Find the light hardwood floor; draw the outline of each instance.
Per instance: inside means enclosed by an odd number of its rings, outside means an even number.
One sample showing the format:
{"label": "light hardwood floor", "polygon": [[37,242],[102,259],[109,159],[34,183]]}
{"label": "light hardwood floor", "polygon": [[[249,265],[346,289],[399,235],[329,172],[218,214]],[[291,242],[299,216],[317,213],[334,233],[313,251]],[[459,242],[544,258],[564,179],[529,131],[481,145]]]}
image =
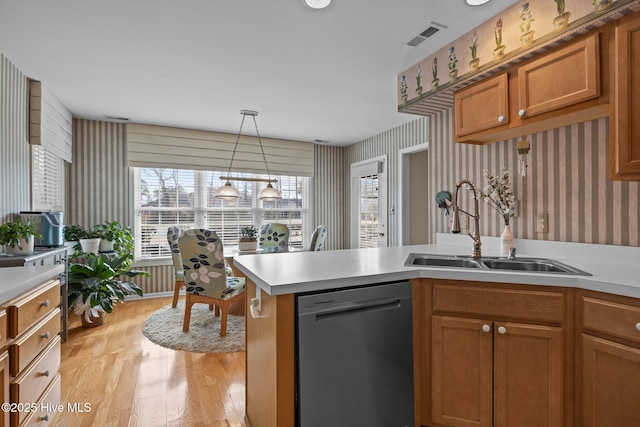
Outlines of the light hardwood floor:
{"label": "light hardwood floor", "polygon": [[81,328],[78,316],[71,314],[68,341],[62,345],[61,365],[62,383],[62,403],[66,409],[67,403],[91,404],[90,412],[81,413],[63,412],[55,417],[54,424],[58,426],[98,426],[102,427],[141,426],[145,427],[164,426],[209,426],[244,427],[245,395],[245,352],[216,354],[194,353],[167,349],[150,342],[142,333],[142,328],[147,317],[158,309],[171,303],[171,297],[133,300],[118,305],[106,319],[105,325],[95,328]]}

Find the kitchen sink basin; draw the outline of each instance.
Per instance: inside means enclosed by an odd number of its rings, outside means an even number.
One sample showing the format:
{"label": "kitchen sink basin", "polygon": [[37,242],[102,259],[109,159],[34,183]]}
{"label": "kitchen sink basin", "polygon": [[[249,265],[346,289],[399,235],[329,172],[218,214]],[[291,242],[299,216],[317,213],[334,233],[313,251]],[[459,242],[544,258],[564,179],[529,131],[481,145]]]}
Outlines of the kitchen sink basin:
{"label": "kitchen sink basin", "polygon": [[590,276],[591,274],[554,260],[542,258],[520,258],[513,260],[507,258],[493,257],[485,257],[475,258],[470,256],[425,254],[411,253],[405,262],[405,266],[439,267],[446,268],[478,269],[482,270],[509,271],[527,273],[550,273],[559,274],[582,275]]}
{"label": "kitchen sink basin", "polygon": [[416,254],[416,256],[412,261],[411,265],[421,266],[444,267],[471,268],[481,268],[481,264],[473,259],[464,257],[452,257],[429,255],[422,255]]}

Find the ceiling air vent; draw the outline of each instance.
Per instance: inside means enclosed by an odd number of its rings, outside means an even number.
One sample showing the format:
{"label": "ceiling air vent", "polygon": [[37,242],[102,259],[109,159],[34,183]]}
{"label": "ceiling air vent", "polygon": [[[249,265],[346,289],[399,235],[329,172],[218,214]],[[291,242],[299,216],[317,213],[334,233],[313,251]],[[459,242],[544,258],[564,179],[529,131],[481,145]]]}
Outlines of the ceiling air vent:
{"label": "ceiling air vent", "polygon": [[125,117],[120,117],[108,115],[104,115],[104,117],[106,120],[122,122],[126,122],[130,121],[130,119]]}
{"label": "ceiling air vent", "polygon": [[430,37],[441,29],[446,29],[446,26],[432,21],[430,26],[412,39],[406,44],[413,47],[418,45],[425,40]]}

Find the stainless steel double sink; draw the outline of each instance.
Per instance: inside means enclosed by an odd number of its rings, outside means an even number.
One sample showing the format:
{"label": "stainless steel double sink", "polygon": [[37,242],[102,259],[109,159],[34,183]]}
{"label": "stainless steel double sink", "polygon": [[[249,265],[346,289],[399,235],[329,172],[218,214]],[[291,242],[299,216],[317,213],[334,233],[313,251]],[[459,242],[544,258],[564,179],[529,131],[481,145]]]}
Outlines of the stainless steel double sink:
{"label": "stainless steel double sink", "polygon": [[487,270],[510,271],[526,273],[547,273],[591,276],[591,274],[555,260],[540,258],[523,258],[511,259],[499,257],[483,257],[475,258],[470,256],[458,255],[443,255],[431,254],[411,253],[405,262],[405,266],[416,267],[431,267],[454,268]]}

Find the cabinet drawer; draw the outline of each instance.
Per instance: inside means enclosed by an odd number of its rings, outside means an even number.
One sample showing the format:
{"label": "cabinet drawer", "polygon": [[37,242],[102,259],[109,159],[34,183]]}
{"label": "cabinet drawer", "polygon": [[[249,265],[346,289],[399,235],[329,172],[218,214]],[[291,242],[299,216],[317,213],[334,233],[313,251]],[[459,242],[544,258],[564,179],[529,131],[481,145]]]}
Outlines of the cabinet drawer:
{"label": "cabinet drawer", "polygon": [[32,403],[37,401],[42,396],[44,391],[59,371],[60,363],[60,353],[61,339],[57,335],[52,342],[47,347],[19,377],[15,379],[11,386],[11,402],[16,403]]}
{"label": "cabinet drawer", "polygon": [[54,310],[60,305],[60,280],[52,280],[32,294],[28,295],[24,298],[9,306],[8,310],[9,316],[9,337],[14,338],[26,331],[29,327]]}
{"label": "cabinet drawer", "polygon": [[16,376],[29,365],[34,358],[56,337],[60,329],[60,310],[57,309],[48,315],[43,320],[14,342],[10,347],[10,372],[11,376]]}
{"label": "cabinet drawer", "polygon": [[5,310],[0,310],[0,348],[1,348],[6,344],[7,340],[8,330],[7,319],[7,315]]}
{"label": "cabinet drawer", "polygon": [[628,305],[602,300],[587,297],[583,297],[582,303],[583,311],[584,327],[591,330],[638,342],[640,343],[640,308]]}
{"label": "cabinet drawer", "polygon": [[29,426],[29,427],[54,425],[52,421],[57,412],[61,412],[60,406],[61,398],[61,377],[58,373],[45,391],[41,400],[37,402],[37,406],[38,410],[31,413],[12,413],[11,423],[12,427],[24,427]]}
{"label": "cabinet drawer", "polygon": [[500,289],[481,287],[475,287],[437,282],[433,286],[433,307],[435,312],[448,313],[454,313],[464,315],[479,315],[536,321],[562,323],[564,319],[564,294],[557,292]]}

